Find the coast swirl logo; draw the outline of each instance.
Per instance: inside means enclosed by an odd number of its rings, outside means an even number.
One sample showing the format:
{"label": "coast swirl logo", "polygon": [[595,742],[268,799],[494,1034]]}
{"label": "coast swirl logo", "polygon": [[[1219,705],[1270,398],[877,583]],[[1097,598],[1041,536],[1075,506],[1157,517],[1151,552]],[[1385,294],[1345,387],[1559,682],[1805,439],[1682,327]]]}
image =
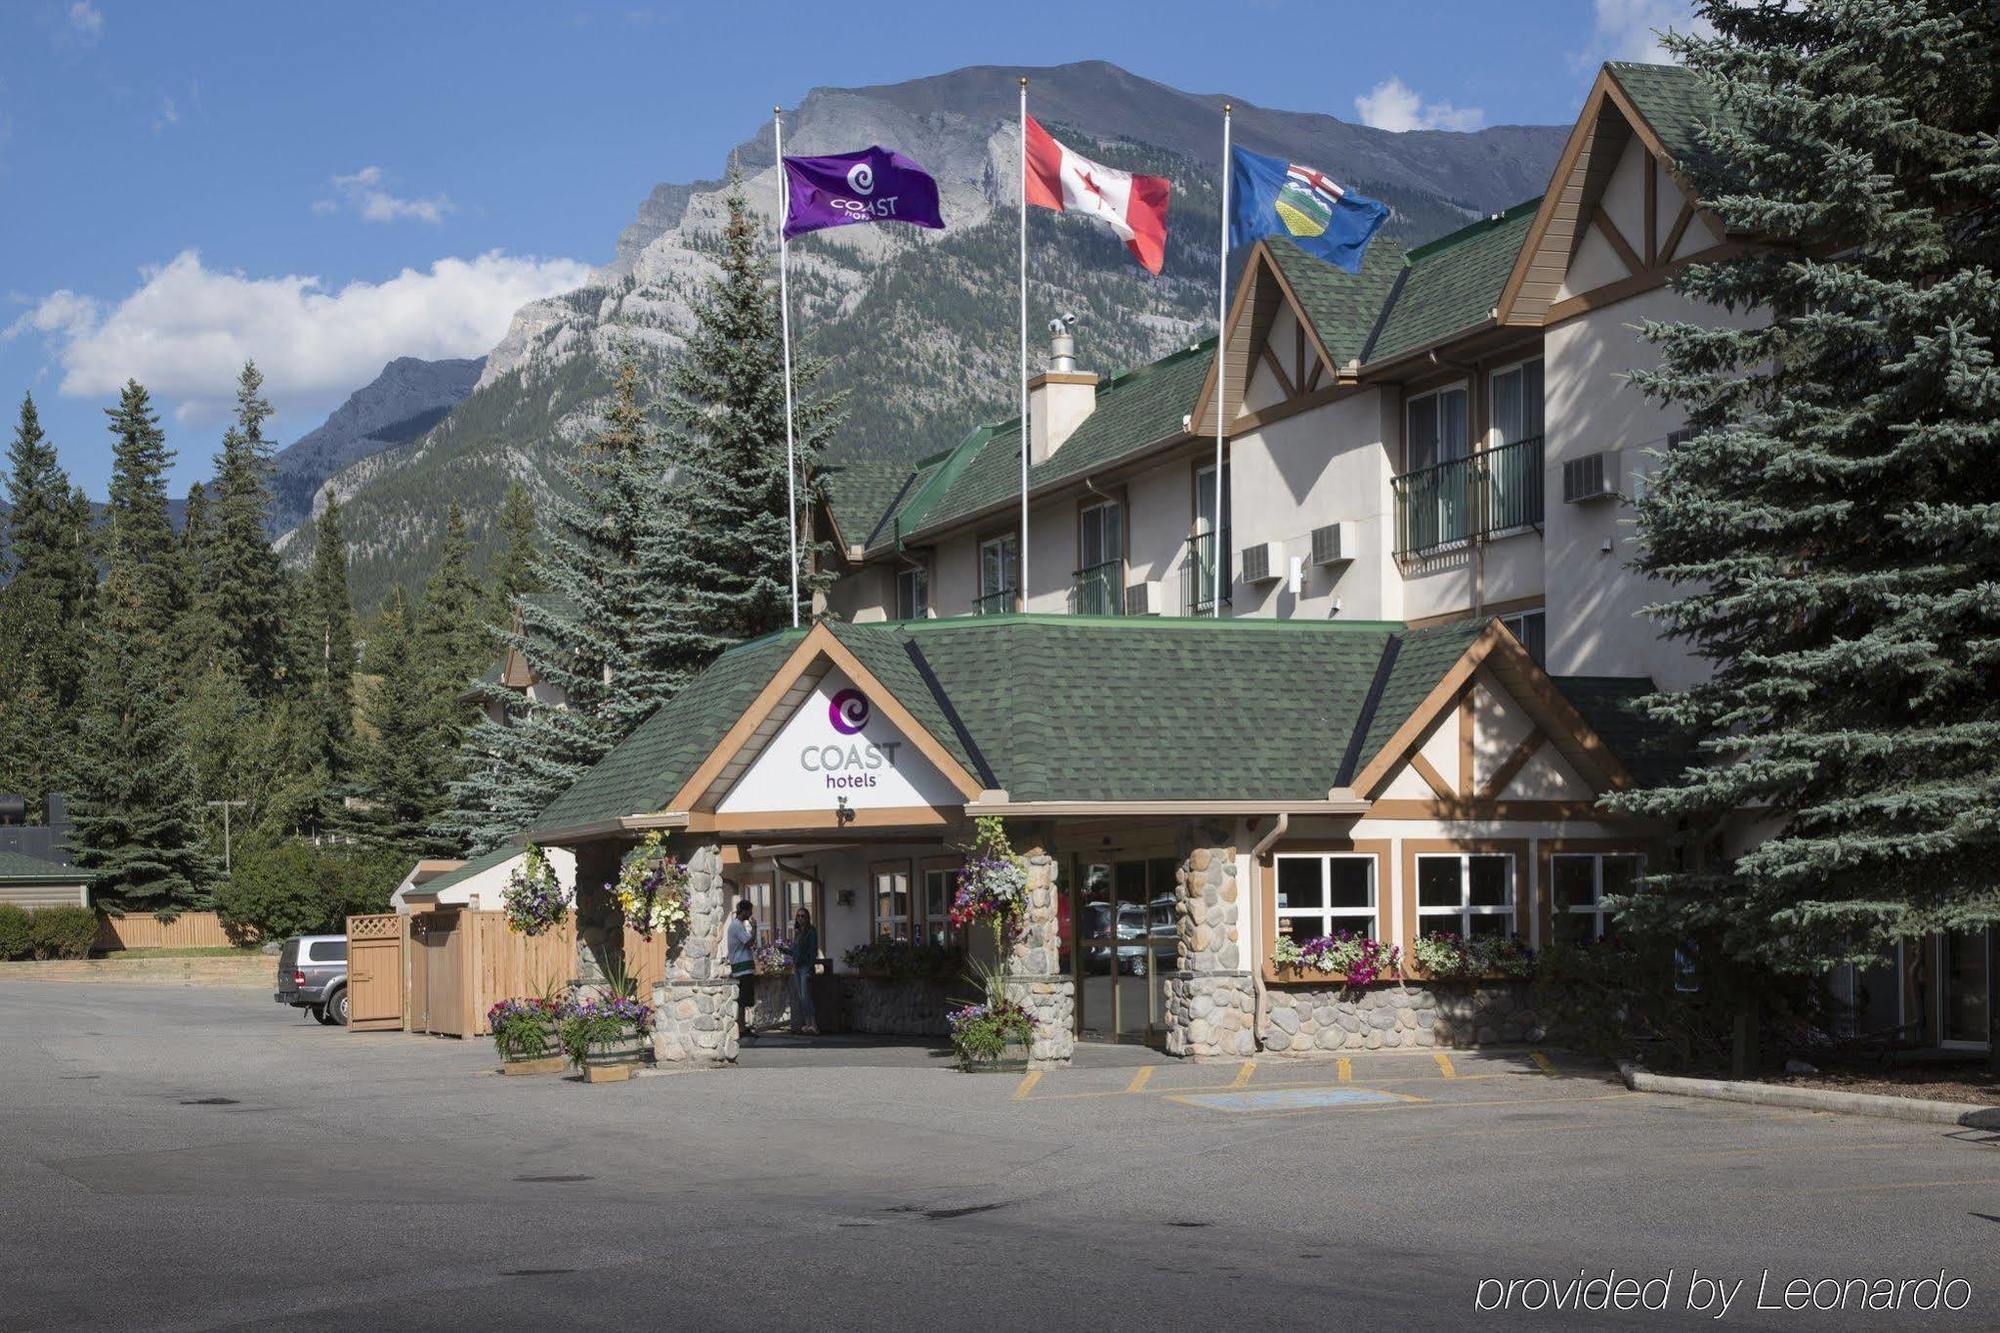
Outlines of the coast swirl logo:
{"label": "coast swirl logo", "polygon": [[866,197],[872,194],[874,186],[874,175],[871,164],[860,162],[851,166],[847,173],[847,180],[850,187],[856,194]]}
{"label": "coast swirl logo", "polygon": [[844,735],[854,735],[860,733],[869,722],[871,711],[868,700],[859,690],[850,688],[841,690],[832,696],[829,706],[829,720],[836,731]]}

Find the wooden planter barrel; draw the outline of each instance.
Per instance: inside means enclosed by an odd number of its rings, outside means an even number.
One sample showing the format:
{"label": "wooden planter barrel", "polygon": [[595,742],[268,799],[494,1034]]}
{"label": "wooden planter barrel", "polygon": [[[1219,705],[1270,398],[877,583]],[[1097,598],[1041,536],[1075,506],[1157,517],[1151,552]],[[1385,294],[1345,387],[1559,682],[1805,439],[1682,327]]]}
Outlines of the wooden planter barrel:
{"label": "wooden planter barrel", "polygon": [[510,1049],[502,1054],[501,1073],[509,1075],[524,1075],[560,1072],[566,1062],[554,1020],[541,1024],[542,1040],[542,1054],[532,1055]]}
{"label": "wooden planter barrel", "polygon": [[630,1078],[633,1069],[642,1063],[648,1046],[647,1035],[633,1027],[623,1036],[613,1041],[594,1045],[586,1052],[583,1065],[583,1079],[588,1083],[622,1081]]}

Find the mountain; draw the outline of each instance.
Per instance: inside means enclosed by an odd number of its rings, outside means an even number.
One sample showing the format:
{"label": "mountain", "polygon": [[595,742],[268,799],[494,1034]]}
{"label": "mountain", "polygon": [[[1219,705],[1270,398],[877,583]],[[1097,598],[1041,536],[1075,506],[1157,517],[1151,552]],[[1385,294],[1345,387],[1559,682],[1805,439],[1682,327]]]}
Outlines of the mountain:
{"label": "mountain", "polygon": [[[1106,164],[1170,177],[1174,183],[1166,263],[1157,279],[1138,268],[1108,229],[1082,219],[1031,209],[1029,224],[1030,315],[1036,347],[1051,314],[1077,313],[1080,362],[1103,374],[1151,361],[1212,331],[1216,292],[1221,103],[1233,100],[1238,144],[1320,167],[1393,208],[1387,233],[1418,243],[1534,195],[1545,186],[1569,127],[1508,125],[1475,132],[1387,133],[1321,114],[1264,109],[1232,96],[1187,93],[1098,61],[1042,69],[977,67],[886,86],[814,89],[787,119],[787,147],[803,155],[890,144],[925,165],[939,181],[946,231],[862,226],[804,237],[791,248],[792,323],[798,353],[825,359],[825,386],[845,393],[845,419],[832,456],[915,458],[956,442],[975,423],[1012,414],[1017,385],[1018,75],[1030,75],[1030,112],[1059,138]],[[554,462],[592,429],[618,357],[636,352],[655,387],[680,347],[720,246],[725,181],[658,185],[617,240],[613,257],[583,288],[524,306],[481,370],[476,390],[426,435],[358,461],[331,478],[344,503],[358,603],[370,606],[393,585],[421,582],[443,522],[440,496],[457,496],[483,544],[510,476],[545,493],[558,473]],[[752,207],[773,236],[778,179],[768,124],[730,153]],[[290,543],[290,558],[307,559],[310,531]]]}
{"label": "mountain", "polygon": [[415,439],[431,429],[475,389],[485,358],[428,361],[404,356],[388,363],[374,381],[353,393],[322,425],[275,454],[272,487],[274,495],[273,531],[281,534],[312,517],[314,496],[328,478],[364,458]]}

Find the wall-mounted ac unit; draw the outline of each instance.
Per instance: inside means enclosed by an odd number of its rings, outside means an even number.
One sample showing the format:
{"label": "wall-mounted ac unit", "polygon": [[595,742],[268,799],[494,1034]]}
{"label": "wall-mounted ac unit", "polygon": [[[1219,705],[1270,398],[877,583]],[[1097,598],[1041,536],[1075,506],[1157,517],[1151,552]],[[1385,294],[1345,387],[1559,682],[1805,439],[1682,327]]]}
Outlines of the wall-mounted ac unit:
{"label": "wall-mounted ac unit", "polygon": [[1311,564],[1322,566],[1351,561],[1358,552],[1356,525],[1349,520],[1325,525],[1314,529],[1311,534]]}
{"label": "wall-mounted ac unit", "polygon": [[1281,543],[1266,542],[1244,547],[1241,553],[1241,564],[1242,576],[1245,582],[1253,584],[1273,582],[1284,576],[1284,555]]}
{"label": "wall-mounted ac unit", "polygon": [[1162,582],[1158,580],[1149,580],[1128,585],[1125,594],[1125,615],[1150,615],[1155,616],[1164,614],[1164,595]]}
{"label": "wall-mounted ac unit", "polygon": [[1617,450],[1599,452],[1564,461],[1563,467],[1563,499],[1565,503],[1578,504],[1616,497]]}

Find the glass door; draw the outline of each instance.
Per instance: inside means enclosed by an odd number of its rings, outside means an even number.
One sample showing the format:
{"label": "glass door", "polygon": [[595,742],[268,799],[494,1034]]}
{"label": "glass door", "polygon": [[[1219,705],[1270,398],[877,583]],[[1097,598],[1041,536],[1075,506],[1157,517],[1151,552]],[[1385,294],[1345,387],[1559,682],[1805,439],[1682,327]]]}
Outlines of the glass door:
{"label": "glass door", "polygon": [[1178,951],[1174,907],[1176,862],[1170,858],[1134,859],[1079,864],[1072,913],[1076,937],[1070,960],[1076,988],[1077,1032],[1079,1039],[1154,1043],[1165,1040],[1165,978],[1177,968]]}

